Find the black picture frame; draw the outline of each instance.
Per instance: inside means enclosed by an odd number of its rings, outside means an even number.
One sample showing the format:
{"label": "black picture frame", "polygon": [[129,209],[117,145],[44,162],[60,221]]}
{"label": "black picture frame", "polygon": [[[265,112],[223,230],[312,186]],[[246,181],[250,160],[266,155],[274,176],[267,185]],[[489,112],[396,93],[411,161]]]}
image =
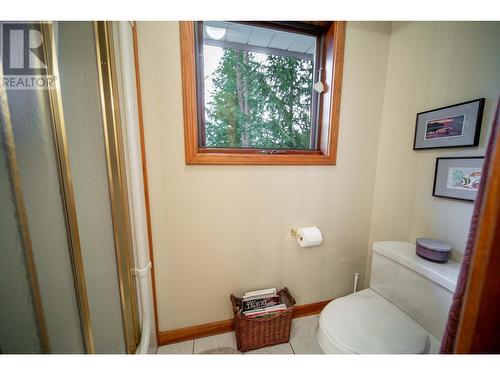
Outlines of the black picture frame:
{"label": "black picture frame", "polygon": [[[479,142],[483,115],[484,110],[485,98],[477,99],[434,109],[417,113],[416,118],[414,137],[413,150],[422,150],[440,148],[473,147],[478,146]],[[434,132],[428,132],[429,122],[462,117],[461,129],[463,133],[459,136],[438,137],[431,139],[427,139],[427,135]],[[469,115],[473,114],[470,123],[465,122],[466,114],[463,110],[469,110]],[[427,121],[426,119],[435,117]]]}
{"label": "black picture frame", "polygon": [[[469,193],[466,195],[462,194],[462,197],[457,191],[455,195],[451,194],[447,195],[438,192],[446,191],[447,190],[437,185],[443,182],[442,177],[439,176],[440,170],[440,165],[443,161],[452,160],[477,160],[482,159],[482,162],[476,166],[471,166],[470,163],[465,162],[464,164],[470,164],[462,167],[469,168],[478,168],[482,168],[484,160],[484,156],[460,156],[458,157],[440,157],[436,158],[434,177],[433,189],[432,196],[436,197],[456,200],[468,202],[474,202],[477,195],[477,189],[473,195]],[[473,198],[467,197],[471,195],[475,196]]]}

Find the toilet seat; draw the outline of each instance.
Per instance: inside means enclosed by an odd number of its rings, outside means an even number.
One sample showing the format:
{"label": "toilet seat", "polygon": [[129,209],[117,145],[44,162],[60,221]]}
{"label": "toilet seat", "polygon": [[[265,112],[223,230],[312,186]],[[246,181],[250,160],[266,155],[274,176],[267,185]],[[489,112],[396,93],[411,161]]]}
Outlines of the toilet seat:
{"label": "toilet seat", "polygon": [[428,353],[430,348],[431,340],[436,340],[425,329],[383,297],[371,289],[366,289],[361,291],[330,302],[323,310],[320,316],[318,330],[318,340],[325,353],[378,354]]}

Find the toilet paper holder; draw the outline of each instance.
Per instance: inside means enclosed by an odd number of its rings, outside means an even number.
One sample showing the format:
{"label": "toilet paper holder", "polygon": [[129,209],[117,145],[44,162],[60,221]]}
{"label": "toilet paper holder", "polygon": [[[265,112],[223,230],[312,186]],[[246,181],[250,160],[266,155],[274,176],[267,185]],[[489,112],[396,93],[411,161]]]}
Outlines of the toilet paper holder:
{"label": "toilet paper holder", "polygon": [[298,239],[301,239],[301,236],[300,232],[298,228],[292,228],[290,231],[291,236]]}

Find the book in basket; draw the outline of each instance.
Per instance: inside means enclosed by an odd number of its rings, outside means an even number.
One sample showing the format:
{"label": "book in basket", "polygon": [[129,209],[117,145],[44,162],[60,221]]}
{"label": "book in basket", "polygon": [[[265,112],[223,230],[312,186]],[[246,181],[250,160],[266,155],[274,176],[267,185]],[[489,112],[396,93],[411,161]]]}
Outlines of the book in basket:
{"label": "book in basket", "polygon": [[247,311],[242,313],[245,317],[264,317],[271,316],[279,312],[287,309],[287,308],[286,304],[282,303],[277,305],[271,306],[264,308],[252,310]]}
{"label": "book in basket", "polygon": [[251,297],[247,299],[242,299],[242,305],[241,309],[242,313],[250,311],[263,309],[278,305],[280,304],[280,297],[275,294],[267,294],[269,295]]}

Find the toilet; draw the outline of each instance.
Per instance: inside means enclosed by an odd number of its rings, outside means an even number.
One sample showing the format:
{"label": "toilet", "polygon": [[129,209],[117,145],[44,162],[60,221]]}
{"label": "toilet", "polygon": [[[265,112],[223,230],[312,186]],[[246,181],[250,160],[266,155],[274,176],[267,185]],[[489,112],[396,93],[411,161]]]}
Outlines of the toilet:
{"label": "toilet", "polygon": [[332,301],[322,310],[317,331],[318,342],[324,353],[331,354],[419,354],[438,353],[460,268],[460,264],[450,260],[446,263],[434,263],[419,257],[415,252],[415,244],[406,242],[383,241],[374,243],[369,288]]}

